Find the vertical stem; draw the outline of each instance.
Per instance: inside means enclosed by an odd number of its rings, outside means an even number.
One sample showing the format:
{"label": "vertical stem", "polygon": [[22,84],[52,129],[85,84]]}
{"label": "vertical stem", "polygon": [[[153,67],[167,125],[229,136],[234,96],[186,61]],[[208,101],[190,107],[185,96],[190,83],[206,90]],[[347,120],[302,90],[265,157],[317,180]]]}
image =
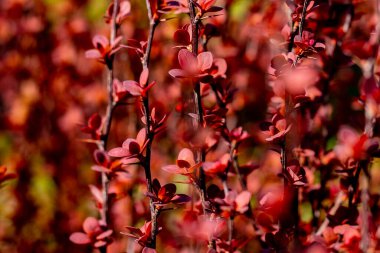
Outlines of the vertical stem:
{"label": "vertical stem", "polygon": [[[149,192],[152,192],[152,184],[150,164],[151,156],[151,147],[153,140],[154,136],[151,131],[151,121],[149,103],[149,94],[147,91],[146,96],[142,97],[143,102],[143,106],[145,119],[146,123],[146,135],[148,139],[148,141],[146,149],[146,154],[144,162],[144,166],[146,178],[147,186]],[[149,66],[152,43],[154,35],[155,29],[157,25],[156,23],[151,23],[150,28],[147,47],[143,63],[143,68],[148,68]],[[146,83],[145,86],[147,85]]]}
{"label": "vertical stem", "polygon": [[234,217],[231,215],[228,220],[228,238],[229,252],[232,252],[232,247],[231,243],[232,245],[233,231],[233,223]]}
{"label": "vertical stem", "polygon": [[[196,56],[198,55],[199,33],[199,19],[196,13],[195,5],[193,0],[188,0],[189,6],[189,12],[191,21],[192,31],[192,53]],[[194,86],[193,96],[195,108],[195,112],[197,115],[197,119],[194,123],[194,128],[202,128],[204,124],[203,115],[202,103],[201,99],[200,86],[200,82],[197,80]],[[207,197],[206,194],[206,189],[205,174],[202,166],[199,173],[199,184],[201,192],[201,197],[203,203]],[[197,162],[205,162],[205,156],[204,152],[200,149],[201,150],[197,150]],[[205,214],[205,207],[204,212]]]}
{"label": "vertical stem", "polygon": [[[370,244],[369,219],[371,215],[371,213],[369,205],[369,181],[370,183],[369,177],[364,172],[360,178],[361,191],[361,195],[362,209],[360,214],[362,223],[361,226],[361,236],[360,247],[363,252],[368,252],[368,251]],[[367,166],[367,171],[369,163],[365,161],[365,166]]]}
{"label": "vertical stem", "polygon": [[[102,135],[102,149],[106,151],[108,142],[111,127],[113,108],[114,110],[113,86],[114,73],[113,68],[113,63],[114,57],[111,58],[108,68],[109,68],[108,73],[107,87],[108,97],[108,102],[105,119],[105,122]],[[109,180],[106,173],[102,172],[102,185],[104,202],[103,209],[104,220],[108,226],[108,192]],[[110,32],[110,44],[112,45],[115,39],[117,30],[116,23],[116,17],[118,6],[118,1],[114,0],[112,19],[111,27]]]}
{"label": "vertical stem", "polygon": [[189,13],[191,21],[192,29],[192,51],[194,55],[197,55],[198,53],[199,27],[199,19],[196,15],[196,11],[194,2],[192,1],[194,0],[188,0],[189,8]]}
{"label": "vertical stem", "polygon": [[[329,214],[330,215],[332,216],[335,215],[336,212],[342,203],[344,199],[344,195],[343,191],[340,191],[335,200],[334,203],[333,207],[330,209]],[[329,220],[326,214],[326,217],[321,225],[317,231],[316,234],[318,236],[322,235],[323,232],[327,227],[329,223]]]}
{"label": "vertical stem", "polygon": [[[151,127],[151,120],[149,104],[149,93],[147,92],[145,96],[142,98],[145,121],[146,121],[145,130],[146,128],[146,134],[148,141],[146,148],[146,152],[143,165],[146,178],[146,182],[148,191],[152,193],[153,189],[152,185],[151,166],[151,147],[153,142],[154,136]],[[149,68],[151,52],[155,30],[159,22],[153,19],[153,15],[151,6],[149,0],[146,0],[146,6],[148,14],[149,22],[150,26],[149,31],[147,46],[143,61],[143,68]],[[157,219],[159,214],[158,210],[155,206],[152,199],[150,199],[150,213],[152,222],[152,226],[151,239],[148,247],[155,249],[156,247],[157,223]],[[148,84],[149,80],[147,80],[146,87]]]}
{"label": "vertical stem", "polygon": [[[359,166],[363,167],[362,170],[364,172],[358,180],[360,180],[361,190],[361,201],[362,205],[361,218],[362,223],[361,228],[361,236],[360,247],[363,252],[367,252],[369,248],[370,244],[369,218],[371,217],[371,211],[369,205],[369,197],[370,199],[369,190],[370,179],[369,172],[369,167],[371,163],[371,157],[369,157],[368,160],[360,162]],[[364,133],[369,137],[367,138],[373,138],[373,131],[374,125],[376,120],[366,113],[366,121]],[[365,109],[367,112],[367,105]]]}
{"label": "vertical stem", "polygon": [[310,0],[304,0],[303,8],[302,13],[301,20],[299,26],[299,36],[303,37],[302,36],[302,34],[305,20],[306,16],[306,12],[309,1]]}
{"label": "vertical stem", "polygon": [[[146,133],[148,140],[145,158],[143,166],[144,166],[147,184],[148,191],[152,193],[152,184],[150,164],[151,156],[151,147],[153,140],[154,136],[151,130],[151,121],[149,103],[149,96],[148,91],[145,96],[142,98],[143,102],[144,115],[146,122]],[[147,47],[144,58],[143,63],[143,68],[147,68],[149,67],[151,51],[153,40],[155,29],[158,23],[152,20],[152,15],[151,8],[149,0],[146,0],[146,2],[148,13],[150,25]],[[153,210],[151,215],[153,218]],[[144,85],[147,86],[148,82]]]}
{"label": "vertical stem", "polygon": [[227,180],[225,176],[222,180],[222,183],[225,196],[227,196],[228,192],[229,192],[227,182]]}
{"label": "vertical stem", "polygon": [[242,188],[242,190],[247,190],[247,186],[246,182],[245,182],[243,177],[240,173],[239,169],[238,158],[236,154],[234,153],[233,152],[232,163],[239,181]]}
{"label": "vertical stem", "polygon": [[[367,252],[370,246],[369,218],[371,217],[371,211],[369,205],[369,200],[370,196],[369,191],[370,179],[369,167],[372,161],[371,156],[365,163],[366,168],[364,168],[364,172],[361,178],[360,186],[362,186],[361,195],[362,208],[361,217],[362,222],[361,231],[361,238],[360,247],[363,252]],[[375,29],[374,39],[373,44],[376,45],[376,49],[372,57],[368,59],[370,66],[367,72],[369,72],[368,76],[374,75],[375,64],[377,60],[378,51],[379,47],[380,33],[380,25],[379,21],[380,17],[380,0],[375,0],[375,14],[377,19],[377,23]],[[366,122],[364,132],[369,138],[373,138],[374,126],[376,122],[376,118],[369,112],[368,104],[366,102],[365,111],[365,116]]]}
{"label": "vertical stem", "polygon": [[[110,132],[112,119],[112,115],[114,107],[113,90],[113,78],[114,80],[113,63],[114,58],[112,55],[110,61],[107,65],[108,67],[107,92],[108,92],[108,102],[105,119],[105,123],[103,129],[101,138],[102,142],[101,147],[102,150],[106,150]],[[109,191],[108,193],[110,180],[105,172],[102,172],[101,176],[102,184],[102,190],[103,202],[101,213],[101,217],[107,227],[109,226],[109,203],[108,199]],[[113,5],[112,19],[111,23],[110,32],[110,45],[113,45],[117,32],[116,17],[118,6],[118,0],[114,0]],[[107,245],[100,248],[99,249],[101,253],[107,253]]]}
{"label": "vertical stem", "polygon": [[152,219],[152,234],[150,243],[150,247],[155,249],[156,247],[156,239],[158,230],[157,219],[158,221],[159,212],[159,208],[158,210],[155,206],[154,209]]}
{"label": "vertical stem", "polygon": [[[284,179],[284,186],[283,201],[286,206],[287,203],[285,202],[289,199],[288,196],[288,181],[286,177],[286,158],[287,160],[286,155],[285,140],[281,146],[281,155],[280,159],[281,159],[282,172]],[[287,219],[286,217],[288,213],[287,211],[285,212],[284,212],[280,219],[280,229],[285,229],[286,227],[285,223],[287,223]],[[284,220],[285,218],[285,222]]]}
{"label": "vertical stem", "polygon": [[[294,231],[294,244],[296,250],[298,246],[298,228],[299,218],[298,207],[299,203],[298,198],[298,189],[291,185],[286,177],[287,173],[287,158],[288,150],[291,150],[291,146],[287,140],[290,133],[288,133],[285,137],[284,141],[281,145],[281,159],[282,171],[284,178],[284,193],[283,200],[285,205],[289,204],[291,208],[286,208],[280,220],[280,229],[284,229],[286,230],[290,228]],[[285,115],[284,115],[286,122],[288,126],[291,120],[294,120],[292,109],[292,100],[290,95],[287,91],[285,86]],[[309,0],[304,0],[303,8],[300,22],[298,28],[299,36],[302,37],[304,22],[305,24],[306,12]],[[290,53],[293,49],[295,36],[297,30],[293,31],[294,27],[294,23],[292,23],[292,32],[289,44],[288,50]],[[292,219],[288,220],[290,216]]]}
{"label": "vertical stem", "polygon": [[[231,252],[231,246],[233,235],[233,219],[234,219],[233,215],[230,215],[230,216],[227,222],[228,222],[227,227],[228,225],[228,238],[229,252]],[[222,182],[225,196],[227,197],[228,193],[229,193],[227,181],[228,176],[229,166],[227,166],[226,170],[222,179]],[[234,141],[231,143],[230,156],[230,161],[232,167],[233,165],[233,160],[235,155],[235,151],[236,145]]]}

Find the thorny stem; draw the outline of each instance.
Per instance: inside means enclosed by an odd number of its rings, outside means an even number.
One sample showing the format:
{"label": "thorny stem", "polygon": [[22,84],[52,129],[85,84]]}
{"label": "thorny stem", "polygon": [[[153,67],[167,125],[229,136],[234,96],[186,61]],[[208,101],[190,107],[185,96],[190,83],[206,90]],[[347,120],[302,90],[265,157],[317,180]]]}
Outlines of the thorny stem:
{"label": "thorny stem", "polygon": [[[362,186],[361,193],[362,210],[361,215],[362,224],[361,229],[361,238],[360,247],[363,252],[367,252],[370,245],[369,230],[369,226],[368,222],[371,215],[371,211],[369,205],[369,200],[370,196],[369,191],[370,178],[369,171],[369,167],[371,163],[371,157],[365,164],[366,168],[362,176],[360,185]],[[380,37],[380,25],[379,21],[380,17],[380,0],[375,0],[375,14],[377,19],[377,23],[375,29],[373,45],[374,44],[377,46],[372,58],[368,59],[370,65],[367,72],[368,76],[373,74],[375,67],[375,63],[377,59]],[[369,138],[373,138],[374,127],[376,120],[371,113],[369,113],[370,110],[367,104],[365,106],[365,116],[366,122],[364,132]]]}
{"label": "thorny stem", "polygon": [[[336,198],[333,206],[330,210],[329,213],[329,215],[334,215],[342,203],[344,198],[344,193],[341,191],[340,191]],[[326,215],[326,217],[321,225],[317,231],[316,234],[318,236],[322,235],[323,232],[327,227],[329,223],[329,220]]]}
{"label": "thorny stem", "polygon": [[236,152],[234,152],[233,155],[232,159],[232,163],[239,181],[242,188],[242,190],[247,190],[247,185],[245,181],[240,173],[239,169],[238,158],[236,154]]}
{"label": "thorny stem", "polygon": [[227,182],[227,178],[225,177],[222,178],[222,183],[225,196],[227,196],[228,192],[229,192]]}
{"label": "thorny stem", "polygon": [[230,250],[232,250],[232,246],[231,243],[232,245],[233,231],[233,223],[234,217],[231,215],[228,220],[228,238],[229,252],[233,252]]}
{"label": "thorny stem", "polygon": [[[200,90],[200,83],[199,81],[195,84],[194,97],[195,109],[197,116],[196,128],[202,128],[204,123],[203,118],[203,113],[201,97]],[[205,174],[203,168],[204,167],[200,167],[199,178],[199,184],[203,194],[206,199],[206,189]],[[205,154],[201,147],[197,152],[197,162],[204,162],[205,160]]]}
{"label": "thorny stem", "polygon": [[306,11],[308,6],[309,0],[304,0],[304,3],[302,13],[301,20],[299,26],[299,36],[303,37],[302,36],[304,25],[305,20],[306,16]]}
{"label": "thorny stem", "polygon": [[[286,154],[285,141],[284,141],[281,146],[281,158],[280,156],[282,169],[282,174],[284,178],[284,195],[283,197],[284,201],[288,200],[289,198],[287,197],[288,189],[287,191],[288,181],[286,175],[287,171],[286,173]],[[283,219],[287,217],[283,217],[280,220],[280,228],[282,229],[286,228],[285,227]],[[287,212],[284,213],[286,214],[281,216],[287,216]]]}
{"label": "thorny stem", "polygon": [[[151,148],[154,137],[154,134],[151,130],[151,120],[149,104],[149,95],[147,91],[147,94],[142,98],[145,121],[146,121],[145,127],[146,131],[146,135],[148,140],[146,148],[146,152],[145,157],[143,164],[144,169],[146,178],[146,182],[148,191],[152,193],[153,189],[152,185],[151,166]],[[143,67],[144,69],[149,67],[151,51],[154,35],[155,29],[158,24],[153,18],[152,10],[151,8],[150,1],[146,0],[146,5],[150,26],[148,38],[147,47],[144,57],[143,62]],[[152,228],[151,239],[149,244],[150,248],[156,249],[157,221],[159,213],[154,204],[152,199],[150,199],[150,209],[152,224]],[[144,85],[147,86],[148,82]]]}
{"label": "thorny stem", "polygon": [[193,54],[197,55],[198,53],[199,26],[199,18],[196,13],[195,5],[193,1],[194,0],[188,0],[189,6],[189,12],[191,21],[192,29],[192,50]]}
{"label": "thorny stem", "polygon": [[246,183],[243,178],[241,174],[240,174],[238,161],[237,152],[237,147],[236,142],[234,142],[231,144],[230,155],[230,160],[234,169],[240,184],[242,188],[242,190],[247,190],[247,186]]}
{"label": "thorny stem", "polygon": [[[281,157],[282,173],[284,177],[284,193],[283,200],[286,202],[290,202],[290,209],[285,211],[282,216],[280,220],[280,229],[287,229],[290,225],[293,230],[294,228],[295,247],[298,248],[298,235],[297,237],[298,229],[299,218],[298,207],[299,203],[298,198],[298,189],[292,186],[289,182],[287,178],[287,154],[290,147],[287,147],[287,139],[289,132],[285,137],[284,141],[281,144]],[[290,120],[288,117],[292,117],[291,98],[290,94],[286,90],[285,86],[285,113],[284,117],[288,125]],[[302,37],[304,22],[305,24],[306,13],[307,7],[309,0],[304,0],[303,10],[302,13],[301,20],[297,28],[300,36]],[[294,23],[292,23],[292,31],[288,49],[289,52],[293,51],[294,41],[297,30],[293,31],[294,27]],[[294,221],[292,221],[292,224],[289,224],[288,217],[286,217],[290,214],[294,215]]]}
{"label": "thorny stem", "polygon": [[[368,203],[369,201],[369,187],[370,179],[366,173],[363,173],[361,178],[360,179],[361,191],[361,195],[362,209],[360,215],[361,213],[361,237],[360,248],[361,248],[363,252],[368,252],[368,249],[370,245],[370,238],[369,233],[370,235],[369,226],[369,218],[371,214],[370,208]],[[364,166],[367,166],[367,170],[370,163],[366,162]]]}
{"label": "thorny stem", "polygon": [[290,40],[288,46],[288,52],[291,52],[293,49],[294,43],[294,39],[296,35],[296,30],[293,29],[295,29],[294,27],[294,23],[293,21],[291,25],[291,29]]}
{"label": "thorny stem", "polygon": [[206,203],[205,196],[203,192],[198,183],[194,180],[192,180],[193,185],[194,187],[197,191],[200,197],[203,211],[205,214],[207,209],[206,207]]}
{"label": "thorny stem", "polygon": [[152,217],[152,234],[150,243],[150,247],[155,249],[156,247],[156,238],[158,231],[158,227],[157,222],[160,212],[160,210],[154,206],[154,209]]}
{"label": "thorny stem", "polygon": [[[108,77],[107,84],[108,98],[108,102],[105,119],[105,122],[101,138],[102,142],[100,146],[101,150],[106,150],[109,137],[112,119],[113,109],[114,111],[115,104],[113,96],[113,81],[114,77],[113,68],[113,62],[114,58],[112,55],[110,61],[108,65]],[[108,216],[109,211],[108,194],[110,180],[105,172],[102,172],[101,176],[102,182],[102,188],[103,202],[101,213],[101,217],[107,227],[108,227],[109,223],[109,214]],[[113,44],[116,36],[117,30],[116,17],[118,6],[118,0],[114,0],[113,10],[110,31],[110,44]],[[107,253],[107,245],[98,249],[103,253]]]}
{"label": "thorny stem", "polygon": [[[196,57],[198,54],[199,32],[199,24],[200,20],[197,15],[195,5],[193,0],[188,0],[189,6],[189,12],[191,21],[192,29],[192,52]],[[201,82],[197,81],[194,87],[193,97],[194,99],[195,111],[197,115],[197,119],[194,122],[195,127],[198,128],[203,127],[204,124],[203,119],[203,114],[201,97],[200,88],[200,83]],[[205,174],[202,166],[199,173],[199,184],[201,192],[201,200],[204,202],[206,198],[206,191]],[[197,152],[197,162],[204,162],[205,158],[205,155],[201,148]],[[202,203],[203,207],[206,205]],[[205,214],[205,208],[203,210]]]}
{"label": "thorny stem", "polygon": [[[362,186],[361,193],[362,212],[361,213],[362,226],[361,227],[361,238],[360,247],[363,252],[367,252],[370,245],[369,230],[369,226],[368,222],[371,215],[371,211],[368,203],[369,201],[369,183],[370,185],[369,167],[372,161],[371,157],[366,161],[362,163],[364,173],[360,179],[360,185]],[[373,132],[374,126],[376,119],[369,115],[367,106],[366,104],[365,110],[366,122],[364,132],[369,138],[373,138]],[[373,70],[374,61],[371,61],[372,66],[371,68],[372,72]],[[379,29],[377,25],[376,30]]]}
{"label": "thorny stem", "polygon": [[[363,162],[362,166],[363,166],[363,173],[360,179],[361,191],[361,197],[360,197],[362,205],[361,219],[362,223],[361,230],[361,238],[360,247],[363,252],[367,252],[370,245],[369,231],[369,227],[368,220],[371,215],[371,211],[369,205],[369,183],[370,185],[369,167],[373,159],[369,158],[368,160]],[[372,138],[373,134],[374,121],[371,119],[366,119],[365,134],[367,134],[368,138]]]}

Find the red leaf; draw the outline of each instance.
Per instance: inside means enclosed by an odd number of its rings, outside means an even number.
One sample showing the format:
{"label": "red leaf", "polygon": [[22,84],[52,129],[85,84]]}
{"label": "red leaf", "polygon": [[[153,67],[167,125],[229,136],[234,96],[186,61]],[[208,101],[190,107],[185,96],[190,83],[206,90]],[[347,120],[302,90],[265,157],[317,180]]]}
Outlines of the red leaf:
{"label": "red leaf", "polygon": [[184,194],[177,194],[172,198],[171,202],[175,204],[181,204],[191,201],[191,197],[188,196]]}
{"label": "red leaf", "polygon": [[138,133],[136,139],[137,143],[139,144],[141,148],[143,147],[146,141],[146,131],[143,127]]}
{"label": "red leaf", "polygon": [[103,195],[101,191],[95,186],[93,185],[89,185],[90,190],[95,199],[98,203],[103,204]]}
{"label": "red leaf", "polygon": [[124,149],[128,150],[129,154],[131,155],[135,155],[139,154],[141,150],[141,146],[140,145],[137,141],[138,140],[131,138],[129,138],[123,142],[122,147]]}
{"label": "red leaf", "polygon": [[225,77],[225,74],[227,70],[227,62],[222,58],[216,58],[218,59],[214,59],[213,64],[216,68],[218,70],[214,73],[212,73],[212,75],[218,77],[218,76]]}
{"label": "red leaf", "polygon": [[223,10],[223,8],[219,6],[213,6],[211,7],[207,9],[206,8],[206,12],[218,12],[222,10]]}
{"label": "red leaf", "polygon": [[93,38],[92,42],[95,48],[98,49],[105,48],[109,45],[109,41],[106,36],[100,35],[95,35]]}
{"label": "red leaf", "polygon": [[97,164],[101,165],[105,167],[107,167],[110,161],[108,155],[104,152],[106,151],[96,150],[94,152],[94,158]]}
{"label": "red leaf", "polygon": [[140,77],[139,82],[141,87],[144,87],[148,82],[149,73],[149,69],[148,68],[144,68],[140,75]]}
{"label": "red leaf", "polygon": [[248,209],[249,201],[250,203],[251,193],[248,191],[243,191],[237,196],[235,200],[237,207],[236,206],[236,211],[242,213],[246,212]]}
{"label": "red leaf", "polygon": [[175,194],[176,190],[176,186],[174,184],[170,183],[171,184],[167,184],[162,187],[161,188],[158,192],[157,197],[164,202],[171,200],[171,199]]}
{"label": "red leaf", "polygon": [[123,157],[130,156],[130,152],[126,149],[125,148],[117,147],[118,148],[114,148],[109,151],[108,150],[108,155],[112,157],[119,157],[119,158]]}
{"label": "red leaf", "polygon": [[182,69],[191,73],[196,73],[197,71],[198,61],[196,57],[190,51],[186,49],[181,49],[178,54],[178,57],[179,63]]}
{"label": "red leaf", "polygon": [[199,3],[203,10],[206,10],[210,8],[215,4],[216,0],[202,0],[204,1],[199,1]]}
{"label": "red leaf", "polygon": [[170,173],[181,173],[182,171],[178,166],[174,165],[169,165],[162,167],[162,169]]}
{"label": "red leaf", "polygon": [[128,91],[131,95],[136,96],[140,96],[142,92],[142,89],[139,84],[135,81],[128,80],[123,82],[123,88]]}
{"label": "red leaf", "polygon": [[174,34],[174,41],[179,44],[182,45],[189,45],[191,43],[190,38],[190,36],[187,30],[182,29],[178,29]]}
{"label": "red leaf", "polygon": [[113,231],[112,230],[108,230],[102,233],[95,238],[98,240],[102,240],[112,235],[113,233]]}
{"label": "red leaf", "polygon": [[155,191],[155,193],[157,196],[160,189],[161,189],[161,185],[158,180],[159,179],[154,178],[156,179],[153,179],[152,185],[154,186],[152,186],[154,193]]}
{"label": "red leaf", "polygon": [[197,57],[198,64],[198,68],[202,71],[206,71],[206,70],[210,69],[213,63],[213,56],[211,52],[201,52]]}
{"label": "red leaf", "polygon": [[144,247],[142,251],[142,253],[156,253],[158,252],[154,249],[146,247]]}
{"label": "red leaf", "polygon": [[271,67],[277,70],[281,69],[283,66],[288,64],[288,62],[284,56],[282,55],[278,55],[274,57],[271,61]]}
{"label": "red leaf", "polygon": [[95,248],[99,248],[104,246],[108,244],[107,243],[106,241],[97,241],[94,245]]}
{"label": "red leaf", "polygon": [[69,239],[71,239],[69,240],[76,244],[87,244],[91,243],[91,241],[87,234],[85,234],[81,232],[76,232],[72,234],[71,234]]}
{"label": "red leaf", "polygon": [[83,230],[88,234],[93,233],[100,230],[100,228],[99,223],[97,219],[93,217],[87,217],[83,224]]}
{"label": "red leaf", "polygon": [[95,59],[102,58],[102,56],[100,52],[96,49],[89,49],[91,50],[87,50],[85,53],[85,57],[91,59]]}
{"label": "red leaf", "polygon": [[180,69],[172,69],[169,71],[169,75],[170,75],[175,78],[184,78],[188,77],[188,75],[184,70]]}
{"label": "red leaf", "polygon": [[88,126],[93,129],[96,130],[101,127],[102,119],[99,114],[95,113],[92,115],[91,116],[88,121]]}
{"label": "red leaf", "polygon": [[186,148],[185,148],[180,151],[180,152],[177,159],[177,165],[181,168],[189,168],[195,164],[194,158],[194,154],[193,153],[190,149]]}

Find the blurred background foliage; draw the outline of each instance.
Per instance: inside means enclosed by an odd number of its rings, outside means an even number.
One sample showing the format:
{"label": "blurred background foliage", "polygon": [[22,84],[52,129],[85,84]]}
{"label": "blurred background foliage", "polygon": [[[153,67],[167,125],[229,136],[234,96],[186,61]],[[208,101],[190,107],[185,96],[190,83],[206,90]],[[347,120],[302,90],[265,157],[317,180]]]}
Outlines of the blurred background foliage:
{"label": "blurred background foliage", "polygon": [[[98,175],[91,170],[93,145],[80,142],[83,137],[79,128],[93,112],[98,112],[103,115],[107,101],[103,65],[84,57],[85,50],[92,48],[91,39],[94,34],[109,34],[102,18],[109,2],[97,0],[1,0],[0,8],[0,163],[18,175],[17,179],[8,182],[0,188],[0,252],[12,253],[91,252],[90,248],[78,247],[69,241],[70,233],[81,229],[82,221],[88,216],[97,216],[96,208],[87,185],[100,183]],[[210,51],[227,59],[232,83],[239,89],[228,116],[230,126],[242,125],[255,137],[241,149],[241,162],[252,160],[262,162],[266,158],[259,170],[250,175],[249,188],[251,192],[258,193],[264,182],[281,182],[276,175],[280,168],[278,156],[264,152],[265,147],[251,144],[263,142],[258,135],[258,123],[265,118],[268,88],[265,75],[272,56],[278,53],[269,43],[270,38],[279,37],[282,26],[288,21],[288,12],[281,1],[247,0],[229,1],[229,13],[210,21],[219,24],[229,18],[224,35],[210,41]],[[174,31],[188,21],[186,15],[159,25],[152,53],[152,73],[158,84],[153,94],[153,102],[156,107],[172,113],[181,94],[177,83],[168,76],[167,72],[177,60],[172,39]],[[123,199],[114,205],[119,214],[115,216],[116,237],[121,241],[109,252],[121,252],[127,246],[127,239],[118,234],[126,224],[141,225],[144,219],[133,219],[141,216],[139,209],[144,209],[144,196],[143,175],[133,168],[131,173],[135,177],[119,181],[115,191],[124,192]],[[160,172],[160,166],[174,162],[178,148],[171,141],[181,134],[176,133],[179,120],[168,125],[166,132],[155,141],[153,175],[165,181],[180,181],[181,177],[168,179],[168,175]],[[118,146],[127,136],[134,136],[139,127],[137,107],[130,106],[116,110],[110,146]],[[121,26],[123,38],[146,39],[148,23],[144,1],[132,0],[132,16]],[[141,69],[136,62],[136,55],[123,51],[117,56],[116,75],[120,80],[137,79]],[[349,106],[345,114],[336,115],[335,133],[340,123],[359,122],[350,120],[359,113]],[[357,70],[345,68],[341,76],[348,87],[361,77]],[[303,203],[301,220],[306,223],[312,220],[310,203]],[[377,159],[373,189],[379,192],[380,163]],[[175,231],[175,216],[162,216],[169,230]],[[328,148],[332,148],[336,140],[333,134],[327,143]],[[351,96],[358,93],[356,88],[346,90]],[[257,247],[257,241],[250,243],[251,249]],[[173,249],[167,248],[161,252],[177,252]],[[341,93],[339,86],[331,92]],[[177,184],[180,190],[185,191],[185,186]],[[337,108],[343,102],[337,97]],[[170,116],[179,119],[178,112]],[[251,203],[258,203],[255,195]]]}

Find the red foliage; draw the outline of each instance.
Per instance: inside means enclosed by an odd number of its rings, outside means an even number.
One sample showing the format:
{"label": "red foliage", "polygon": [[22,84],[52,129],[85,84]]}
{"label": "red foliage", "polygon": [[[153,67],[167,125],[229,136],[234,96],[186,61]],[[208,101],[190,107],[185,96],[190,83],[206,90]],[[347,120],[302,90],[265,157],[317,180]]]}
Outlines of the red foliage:
{"label": "red foliage", "polygon": [[[185,0],[39,1],[9,0],[0,3],[0,88],[0,160],[0,198],[1,202],[0,252],[46,253],[83,252],[208,252],[212,253],[265,252],[287,253],[376,252],[380,251],[379,206],[379,137],[380,97],[378,48],[380,7],[376,1],[323,0],[251,1],[215,0]],[[126,227],[129,233],[119,233]]]}

